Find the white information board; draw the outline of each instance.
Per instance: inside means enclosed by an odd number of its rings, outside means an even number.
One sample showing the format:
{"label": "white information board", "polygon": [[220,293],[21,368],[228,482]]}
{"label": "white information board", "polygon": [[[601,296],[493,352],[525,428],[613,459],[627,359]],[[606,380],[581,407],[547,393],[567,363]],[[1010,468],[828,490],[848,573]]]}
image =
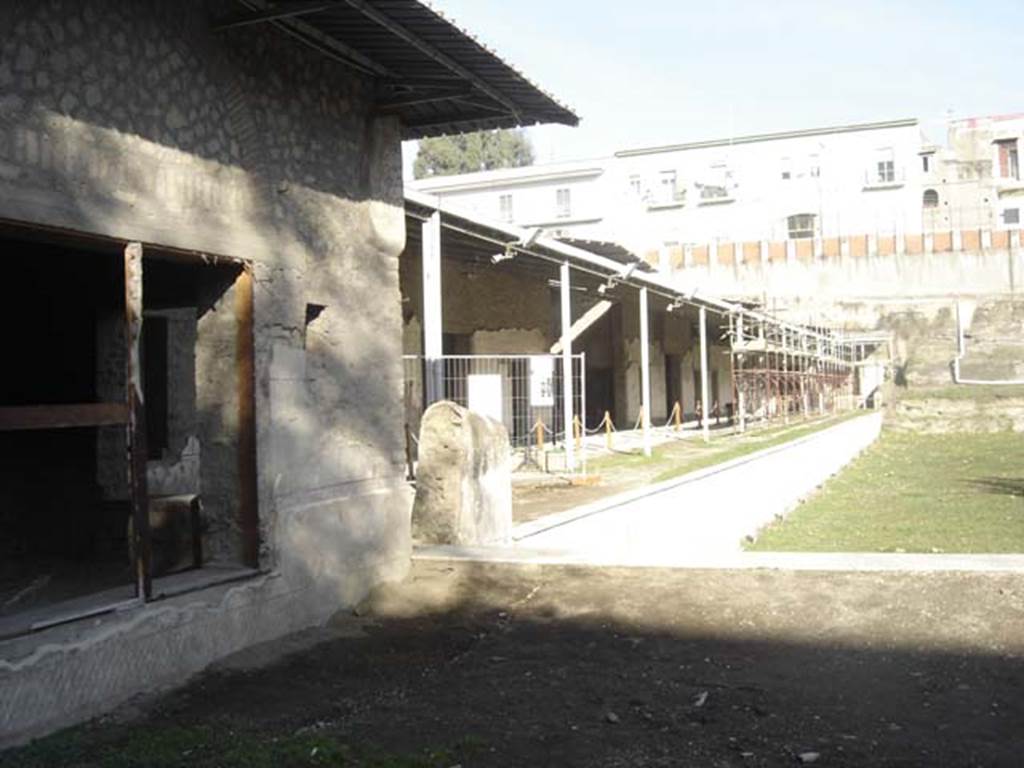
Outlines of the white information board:
{"label": "white information board", "polygon": [[489,417],[499,422],[503,422],[502,383],[502,374],[469,374],[467,378],[467,402],[469,410],[481,415]]}
{"label": "white information board", "polygon": [[530,360],[530,405],[536,407],[554,406],[554,358],[550,356],[533,356]]}

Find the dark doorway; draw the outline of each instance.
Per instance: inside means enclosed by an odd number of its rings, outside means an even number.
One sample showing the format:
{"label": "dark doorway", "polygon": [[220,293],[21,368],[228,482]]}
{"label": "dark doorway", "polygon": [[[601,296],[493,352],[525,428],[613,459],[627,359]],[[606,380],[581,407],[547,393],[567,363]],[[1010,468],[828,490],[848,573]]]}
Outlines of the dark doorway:
{"label": "dark doorway", "polygon": [[[200,566],[207,533],[225,565],[256,565],[255,473],[244,458],[253,452],[252,390],[243,386],[251,345],[251,305],[240,293],[249,274],[238,262],[214,264],[157,251],[134,260],[142,264],[142,325],[137,359],[131,356],[126,307],[125,242],[45,233],[11,225],[0,230],[0,250],[5,258],[5,278],[0,288],[0,326],[5,348],[5,375],[0,378],[0,637],[109,610],[129,600],[148,597],[151,578]],[[143,398],[132,434],[143,433],[142,472],[130,461],[128,368],[134,358]],[[217,460],[202,476],[199,447]],[[205,527],[199,509],[220,524]],[[206,364],[203,377],[197,376],[199,355]]]}
{"label": "dark doorway", "polygon": [[679,355],[665,355],[665,376],[666,414],[672,414],[678,402],[681,409],[682,393],[681,358]]}
{"label": "dark doorway", "polygon": [[593,428],[602,422],[606,411],[611,414],[613,423],[615,418],[614,407],[614,371],[609,368],[588,368],[586,375],[586,402],[587,406],[586,421],[588,428]]}

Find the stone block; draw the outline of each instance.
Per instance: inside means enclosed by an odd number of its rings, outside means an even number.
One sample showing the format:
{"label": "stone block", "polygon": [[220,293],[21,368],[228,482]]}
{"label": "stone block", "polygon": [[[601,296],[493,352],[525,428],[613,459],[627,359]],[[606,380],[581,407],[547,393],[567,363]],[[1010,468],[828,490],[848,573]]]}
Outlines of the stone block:
{"label": "stone block", "polygon": [[413,536],[425,543],[469,545],[500,543],[509,541],[512,522],[510,447],[507,431],[502,424],[448,401],[442,401],[431,406],[423,416],[420,434],[417,488],[412,517]]}

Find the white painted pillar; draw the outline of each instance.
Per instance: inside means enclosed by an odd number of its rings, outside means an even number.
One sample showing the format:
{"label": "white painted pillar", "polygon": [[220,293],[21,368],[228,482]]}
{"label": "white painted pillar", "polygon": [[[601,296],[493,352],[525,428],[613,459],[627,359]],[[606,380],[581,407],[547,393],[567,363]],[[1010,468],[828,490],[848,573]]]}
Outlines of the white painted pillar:
{"label": "white painted pillar", "polygon": [[706,307],[701,306],[699,313],[700,339],[701,373],[702,408],[702,427],[704,442],[710,442],[710,411],[709,392],[708,353]]}
{"label": "white painted pillar", "polygon": [[[745,353],[742,353],[739,357],[741,368],[741,376],[739,381],[735,382],[737,397],[737,402],[739,425],[739,430],[741,434],[746,432],[746,416],[745,412],[746,406],[743,385],[747,379],[742,374],[742,365],[745,360]],[[737,328],[737,335],[741,351],[744,347],[744,317],[742,312],[738,313]],[[734,377],[735,375],[735,366],[734,368]]]}
{"label": "white painted pillar", "polygon": [[650,370],[649,347],[648,310],[648,289],[644,286],[640,291],[640,325],[641,359],[641,422],[643,438],[643,452],[645,456],[651,456],[652,450],[650,424]]}
{"label": "white painted pillar", "polygon": [[575,472],[575,451],[574,430],[572,353],[570,265],[564,261],[560,268],[561,325],[562,330],[561,343],[562,350],[563,384],[564,442],[566,461],[566,470]]}
{"label": "white painted pillar", "polygon": [[424,365],[426,403],[426,407],[444,398],[443,375],[443,341],[441,259],[441,229],[440,212],[434,212],[422,226],[422,264]]}

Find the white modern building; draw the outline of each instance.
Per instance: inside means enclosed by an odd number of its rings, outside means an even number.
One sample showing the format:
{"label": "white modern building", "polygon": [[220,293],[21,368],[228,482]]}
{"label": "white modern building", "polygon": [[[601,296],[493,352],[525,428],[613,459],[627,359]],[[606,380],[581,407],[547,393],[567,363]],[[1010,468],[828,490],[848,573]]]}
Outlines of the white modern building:
{"label": "white modern building", "polygon": [[853,233],[891,234],[921,231],[923,142],[918,120],[913,119],[746,136],[624,150],[602,159],[417,180],[411,186],[470,212],[523,226],[539,226],[556,235],[616,241],[650,259],[679,263],[684,246],[718,242],[765,241],[841,236]]}

